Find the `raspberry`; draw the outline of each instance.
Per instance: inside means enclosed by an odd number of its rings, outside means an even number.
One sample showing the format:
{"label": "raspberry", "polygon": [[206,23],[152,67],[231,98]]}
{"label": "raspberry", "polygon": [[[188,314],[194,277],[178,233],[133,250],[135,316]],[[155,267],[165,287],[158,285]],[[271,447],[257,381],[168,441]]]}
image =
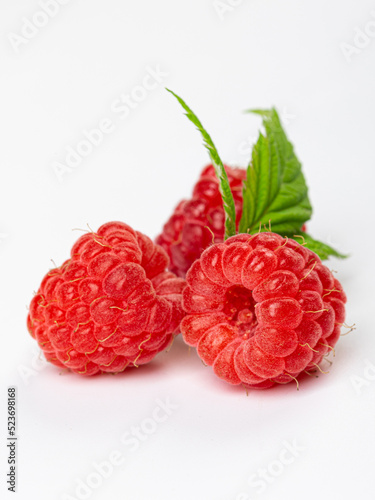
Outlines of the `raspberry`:
{"label": "raspberry", "polygon": [[197,348],[198,354],[204,363],[211,366],[218,377],[234,385],[242,384],[246,387],[262,389],[271,387],[276,383],[285,384],[295,379],[302,371],[316,368],[328,351],[334,347],[340,335],[340,328],[345,318],[346,297],[341,285],[321,262],[317,255],[295,241],[270,232],[253,235],[240,234],[229,238],[225,243],[211,245],[192,266],[186,276],[187,286],[183,293],[183,305],[187,314],[181,324],[181,332],[186,343]]}
{"label": "raspberry", "polygon": [[[213,166],[210,165],[203,169],[200,177],[193,190],[193,199],[180,201],[173,214],[164,226],[163,231],[155,241],[164,248],[170,257],[170,270],[180,277],[185,277],[186,273],[194,261],[199,258],[202,251],[210,245],[213,239],[217,244],[224,240],[224,222],[225,218],[221,196],[219,190],[219,184]],[[237,227],[242,213],[242,185],[246,175],[246,169],[232,168],[225,166],[231,190],[233,194],[237,216]]]}
{"label": "raspberry", "polygon": [[184,280],[165,270],[168,264],[168,258],[164,250],[140,232],[136,232],[129,226],[120,222],[111,222],[101,226],[96,233],[89,233],[80,237],[73,246],[70,259],[63,263],[61,267],[51,270],[44,278],[37,293],[32,300],[27,321],[30,334],[37,340],[47,360],[59,367],[64,367],[83,375],[92,375],[102,372],[118,373],[128,367],[142,365],[152,360],[157,353],[165,349],[170,344],[184,314],[181,303],[181,294],[185,284]]}

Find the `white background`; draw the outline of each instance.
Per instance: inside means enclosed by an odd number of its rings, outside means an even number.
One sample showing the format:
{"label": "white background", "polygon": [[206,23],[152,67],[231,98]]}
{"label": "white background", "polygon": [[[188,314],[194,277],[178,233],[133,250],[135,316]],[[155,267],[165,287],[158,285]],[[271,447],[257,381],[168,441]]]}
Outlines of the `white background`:
{"label": "white background", "polygon": [[[120,500],[208,500],[373,498],[375,446],[374,257],[374,153],[375,2],[363,0],[223,0],[229,8],[221,15],[213,0],[176,1],[72,0],[18,47],[9,37],[11,33],[21,37],[25,22],[42,10],[36,0],[0,0],[0,129],[1,407],[1,498],[14,498],[6,490],[6,387],[18,386],[18,499],[83,499],[84,491],[77,491],[78,480],[102,482],[86,492],[86,498]],[[122,220],[154,238],[180,198],[187,196],[208,158],[198,135],[164,85],[174,89],[194,109],[211,134],[224,160],[245,167],[250,145],[260,126],[259,118],[242,113],[247,108],[276,106],[302,161],[315,211],[308,230],[315,236],[352,255],[347,261],[330,260],[348,294],[347,323],[356,323],[357,330],[339,341],[330,374],[302,381],[298,393],[294,384],[248,395],[218,380],[178,338],[169,354],[163,354],[147,367],[115,377],[80,378],[39,362],[37,346],[25,330],[26,307],[53,259],[59,264],[66,259],[72,242],[80,235],[73,228],[97,227],[108,220]],[[84,137],[82,131],[96,128],[102,119],[111,119],[113,131],[72,171],[58,179],[52,166],[54,161],[65,162],[66,147],[75,147]],[[124,94],[131,94],[142,82],[150,66],[164,72],[163,80],[124,118],[110,107]],[[95,465],[107,461],[115,449],[121,453],[122,461],[106,479],[95,475]],[[177,405],[165,421],[154,426],[150,420],[160,399]],[[122,436],[136,425],[152,431],[143,442],[124,442]],[[360,39],[357,29],[367,28],[372,36]],[[286,451],[286,443],[298,445],[294,456]],[[352,44],[352,54],[344,57],[343,44]],[[262,487],[258,481],[263,468],[268,471]]]}

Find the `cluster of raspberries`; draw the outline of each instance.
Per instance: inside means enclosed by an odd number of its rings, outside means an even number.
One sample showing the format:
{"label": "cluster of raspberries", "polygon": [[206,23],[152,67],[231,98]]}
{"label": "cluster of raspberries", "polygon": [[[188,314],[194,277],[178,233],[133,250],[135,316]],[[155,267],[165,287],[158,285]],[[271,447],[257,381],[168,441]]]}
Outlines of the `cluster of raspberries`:
{"label": "cluster of raspberries", "polygon": [[[146,236],[120,221],[103,224],[96,233],[89,232],[78,239],[71,251],[71,258],[45,276],[30,305],[27,327],[50,362],[83,375],[92,375],[105,372],[116,373],[145,364],[170,345],[175,335],[181,331],[186,344],[197,348],[198,354],[205,364],[212,366],[216,375],[230,384],[262,389],[296,380],[301,372],[316,368],[337,342],[345,316],[346,296],[340,284],[316,254],[295,241],[270,232],[253,235],[239,234],[224,241],[224,210],[214,169],[211,165],[204,169],[193,191],[193,199],[180,202],[155,244]],[[242,213],[242,186],[246,170],[225,167],[236,206],[237,225]]]}

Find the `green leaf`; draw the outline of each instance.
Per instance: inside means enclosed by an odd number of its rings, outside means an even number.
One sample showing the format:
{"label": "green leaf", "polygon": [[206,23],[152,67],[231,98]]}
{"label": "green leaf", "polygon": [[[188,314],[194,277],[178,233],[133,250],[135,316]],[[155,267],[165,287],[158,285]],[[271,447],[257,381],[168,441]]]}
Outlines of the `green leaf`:
{"label": "green leaf", "polygon": [[313,239],[311,236],[304,232],[300,232],[294,235],[289,235],[289,237],[295,240],[299,243],[302,244],[317,254],[322,260],[326,260],[330,256],[334,256],[343,259],[348,257],[348,255],[340,253],[336,250],[330,246],[320,241]]}
{"label": "green leaf", "polygon": [[204,144],[208,152],[219,181],[219,186],[223,202],[224,209],[226,217],[225,220],[225,239],[236,234],[236,219],[235,206],[233,197],[226,172],[217,150],[210,136],[204,128],[198,118],[182,99],[172,91],[168,89],[165,89],[169,92],[177,99],[186,112],[186,115],[191,122],[195,125],[202,135]]}
{"label": "green leaf", "polygon": [[260,134],[252,153],[252,158],[247,170],[247,178],[244,184],[243,195],[244,202],[243,213],[240,223],[240,232],[254,233],[260,230],[269,230],[269,226],[273,231],[281,234],[292,233],[298,233],[303,223],[311,218],[312,208],[308,196],[308,189],[301,168],[301,164],[295,154],[292,145],[287,138],[275,109],[269,110],[255,110],[251,111],[262,116],[266,136]]}

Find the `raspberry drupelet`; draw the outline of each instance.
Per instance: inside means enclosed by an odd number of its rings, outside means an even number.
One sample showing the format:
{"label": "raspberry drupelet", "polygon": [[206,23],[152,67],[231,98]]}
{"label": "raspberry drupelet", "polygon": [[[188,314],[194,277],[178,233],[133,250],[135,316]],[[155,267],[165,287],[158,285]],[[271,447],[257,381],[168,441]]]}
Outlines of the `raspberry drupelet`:
{"label": "raspberry drupelet", "polygon": [[156,354],[165,349],[171,344],[174,334],[179,333],[179,324],[184,314],[181,303],[181,294],[185,284],[184,280],[165,270],[168,265],[168,258],[164,250],[143,234],[120,222],[111,222],[101,226],[96,233],[88,233],[80,237],[71,249],[71,258],[60,267],[52,270],[45,276],[37,293],[31,301],[27,323],[30,334],[36,339],[47,360],[59,367],[67,368],[82,375],[92,375],[103,372],[118,373],[128,367],[142,365],[152,360]]}
{"label": "raspberry drupelet", "polygon": [[228,238],[225,243],[215,244],[206,249],[187,273],[187,286],[183,293],[183,305],[187,315],[181,322],[181,332],[186,343],[197,348],[198,354],[205,364],[212,366],[217,376],[233,385],[243,384],[247,388],[266,389],[277,383],[285,384],[294,380],[305,370],[315,369],[339,339],[341,326],[344,322],[346,297],[341,285],[315,253],[293,240],[270,232],[253,235],[241,234]]}
{"label": "raspberry drupelet", "polygon": [[[219,183],[213,165],[204,168],[198,181],[194,187],[192,199],[180,201],[170,218],[164,226],[163,231],[155,241],[166,250],[170,259],[170,271],[181,277],[185,277],[187,271],[195,260],[199,258],[203,250],[211,244],[213,237],[217,243],[224,241],[224,225],[225,217],[222,200],[219,189]],[[242,196],[243,182],[246,177],[246,169],[225,167],[233,196],[237,215],[237,227],[242,213]]]}

